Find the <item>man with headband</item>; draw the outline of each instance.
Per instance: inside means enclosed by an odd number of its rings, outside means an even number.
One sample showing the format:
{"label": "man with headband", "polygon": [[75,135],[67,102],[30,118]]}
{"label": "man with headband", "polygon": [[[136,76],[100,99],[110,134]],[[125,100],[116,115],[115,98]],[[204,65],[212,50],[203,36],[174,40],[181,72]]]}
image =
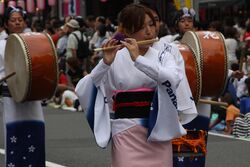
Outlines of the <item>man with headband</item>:
{"label": "man with headband", "polygon": [[[3,107],[4,130],[5,142],[5,153],[6,151],[5,166],[8,167],[22,167],[26,166],[33,167],[45,167],[45,129],[43,113],[42,107],[40,101],[30,101],[19,103],[14,101],[11,96],[6,82],[2,83]],[[4,19],[4,25],[9,36],[10,34],[17,33],[23,33],[25,26],[25,21],[26,13],[19,7],[8,7],[5,12]],[[4,58],[5,48],[7,39],[0,41],[0,78],[3,78],[6,74],[5,75]]]}

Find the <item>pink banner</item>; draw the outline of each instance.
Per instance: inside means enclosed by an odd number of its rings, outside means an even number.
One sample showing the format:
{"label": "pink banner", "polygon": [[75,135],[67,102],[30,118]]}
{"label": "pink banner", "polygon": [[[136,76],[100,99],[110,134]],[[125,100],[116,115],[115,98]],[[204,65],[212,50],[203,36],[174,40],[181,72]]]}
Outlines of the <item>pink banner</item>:
{"label": "pink banner", "polygon": [[56,4],[56,0],[48,0],[48,4],[51,6],[55,6]]}
{"label": "pink banner", "polygon": [[37,8],[41,10],[44,10],[45,8],[45,0],[37,0]]}
{"label": "pink banner", "polygon": [[27,12],[32,13],[36,10],[35,9],[34,0],[28,0],[26,1],[27,5],[26,3],[27,11]]}

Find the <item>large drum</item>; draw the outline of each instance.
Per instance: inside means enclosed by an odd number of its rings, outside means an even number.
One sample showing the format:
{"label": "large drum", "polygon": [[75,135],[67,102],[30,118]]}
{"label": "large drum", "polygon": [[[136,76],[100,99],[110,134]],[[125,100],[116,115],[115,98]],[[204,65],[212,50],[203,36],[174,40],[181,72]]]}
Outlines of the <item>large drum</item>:
{"label": "large drum", "polygon": [[192,48],[197,54],[199,63],[200,63],[202,79],[202,89],[201,96],[205,96],[212,97],[220,95],[224,90],[228,73],[228,62],[225,44],[223,35],[218,32],[204,31],[199,31],[195,32],[191,31],[187,31],[184,35],[181,42],[186,44]]}
{"label": "large drum", "polygon": [[185,70],[190,88],[195,102],[197,103],[199,101],[201,94],[201,72],[198,60],[196,54],[195,56],[195,52],[187,45],[185,44],[177,44],[177,45],[185,63]]}
{"label": "large drum", "polygon": [[44,33],[24,33],[22,34],[14,34],[10,35],[8,39],[6,44],[5,57],[5,73],[8,74],[15,72],[16,74],[12,77],[7,80],[8,87],[11,95],[15,101],[20,102],[35,100],[40,100],[52,97],[54,93],[57,86],[58,80],[58,75],[57,56],[56,52],[55,47],[52,40],[48,34]]}

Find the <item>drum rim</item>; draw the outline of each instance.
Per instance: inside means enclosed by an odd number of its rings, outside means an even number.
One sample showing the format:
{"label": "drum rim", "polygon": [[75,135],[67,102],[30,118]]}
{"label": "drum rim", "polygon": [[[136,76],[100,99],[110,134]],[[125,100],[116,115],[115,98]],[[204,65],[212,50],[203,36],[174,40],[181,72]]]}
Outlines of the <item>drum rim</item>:
{"label": "drum rim", "polygon": [[224,49],[224,55],[225,63],[224,61],[225,65],[225,69],[224,70],[225,74],[224,79],[224,86],[221,91],[219,95],[221,95],[226,89],[228,74],[228,68],[229,64],[228,59],[228,55],[225,43],[225,39],[224,35],[220,32],[217,31],[220,37],[223,41]]}
{"label": "drum rim", "polygon": [[186,46],[190,49],[193,54],[192,55],[195,61],[195,65],[197,70],[195,71],[197,71],[196,75],[198,75],[197,87],[196,88],[197,94],[194,100],[196,104],[197,102],[198,104],[198,102],[201,96],[202,88],[202,76],[201,69],[198,62],[197,57],[195,54],[196,54],[194,50],[193,51],[192,47],[186,44],[183,44]]}
{"label": "drum rim", "polygon": [[[30,66],[29,65],[31,64],[31,60],[29,58],[29,53],[28,53],[26,44],[19,34],[15,33],[13,34],[12,34],[7,38],[9,39],[13,39],[11,38],[18,40],[20,45],[22,49],[23,54],[25,55],[25,59],[24,60],[26,61],[24,61],[26,65],[25,70],[27,72],[28,76],[28,83],[24,88],[24,94],[21,96],[16,96],[13,92],[12,94],[13,90],[11,89],[9,89],[10,93],[15,101],[18,102],[23,102],[27,96],[28,95],[28,91],[30,86],[31,76]],[[9,86],[11,85],[8,81],[7,79],[7,85]],[[8,39],[6,44],[7,45],[8,43]],[[7,70],[7,65],[6,68]],[[6,51],[7,53],[7,50]],[[6,58],[5,59],[6,61]]]}
{"label": "drum rim", "polygon": [[53,41],[51,37],[48,33],[44,32],[43,33],[49,40],[53,53],[54,58],[55,58],[54,65],[56,68],[55,67],[56,71],[56,75],[57,73],[56,78],[55,85],[56,83],[54,91],[51,95],[52,96],[47,98],[50,98],[55,94],[56,90],[59,80],[59,75],[58,60],[58,56],[56,50],[56,48]]}
{"label": "drum rim", "polygon": [[[32,76],[32,72],[33,74],[32,69],[32,65],[31,61],[32,62],[30,57],[30,53],[26,42],[22,37],[20,34],[17,34],[18,37],[22,40],[25,50],[25,51],[27,55],[25,58],[27,58],[24,60],[29,60],[25,62],[28,62],[27,68],[28,66],[29,70],[28,68],[29,77],[29,81],[27,85],[28,89],[27,87],[28,92],[27,90],[25,98],[26,97],[27,97],[31,90]],[[25,99],[22,99],[23,102]]]}
{"label": "drum rim", "polygon": [[185,40],[186,35],[182,36],[185,38],[182,38],[181,43],[184,44],[189,47],[195,57],[196,62],[197,64],[195,65],[199,67],[196,68],[200,70],[198,70],[199,80],[199,88],[197,88],[199,93],[198,92],[197,99],[196,98],[195,102],[198,103],[202,93],[202,80],[203,64],[203,57],[202,55],[200,43],[196,34],[192,31],[188,31],[184,34],[186,34],[186,33],[191,35],[192,37],[193,35],[194,42],[191,46],[187,40]]}

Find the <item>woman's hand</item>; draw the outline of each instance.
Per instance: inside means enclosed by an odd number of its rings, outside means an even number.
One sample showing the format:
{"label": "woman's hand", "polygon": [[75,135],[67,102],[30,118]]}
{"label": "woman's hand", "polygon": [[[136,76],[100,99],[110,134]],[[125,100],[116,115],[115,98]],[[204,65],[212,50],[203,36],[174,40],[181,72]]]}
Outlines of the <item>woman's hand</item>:
{"label": "woman's hand", "polygon": [[[104,50],[103,52],[104,54],[103,60],[105,64],[110,65],[111,65],[114,60],[114,59],[116,55],[116,52],[123,46],[119,46],[117,47],[116,47],[113,49]],[[115,39],[111,39],[102,46],[103,48],[108,47],[114,46],[119,44],[117,43],[120,42]]]}
{"label": "woman's hand", "polygon": [[132,61],[133,60],[134,62],[139,55],[139,48],[137,43],[135,39],[131,38],[126,38],[125,41],[120,41],[129,51]]}

